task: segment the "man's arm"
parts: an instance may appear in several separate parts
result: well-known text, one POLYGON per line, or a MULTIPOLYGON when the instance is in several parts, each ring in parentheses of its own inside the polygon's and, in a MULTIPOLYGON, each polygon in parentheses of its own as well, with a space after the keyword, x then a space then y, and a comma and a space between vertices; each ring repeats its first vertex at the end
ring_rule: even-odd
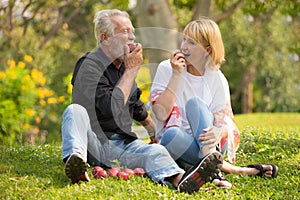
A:
POLYGON ((147 131, 151 141, 150 143, 158 143, 159 141, 155 136, 156 126, 155 122, 152 119, 150 115, 148 115, 146 119, 140 122, 147 131))
POLYGON ((117 86, 122 92, 124 96, 124 105, 126 104, 129 98, 132 87, 137 75, 139 69, 143 62, 142 51, 141 45, 139 44, 136 49, 132 52, 125 55, 125 70, 123 75, 122 76, 122 77, 117 85, 117 86))

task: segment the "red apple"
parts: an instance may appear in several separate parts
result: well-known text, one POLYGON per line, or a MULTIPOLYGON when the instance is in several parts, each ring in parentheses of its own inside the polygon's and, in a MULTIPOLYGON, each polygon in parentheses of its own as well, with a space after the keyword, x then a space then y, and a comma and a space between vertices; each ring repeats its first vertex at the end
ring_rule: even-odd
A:
POLYGON ((179 57, 180 58, 185 58, 184 54, 180 51, 177 51, 175 54, 175 55, 180 54, 179 57))
POLYGON ((130 50, 130 54, 137 46, 137 44, 135 43, 129 43, 128 45, 130 50))
POLYGON ((119 173, 118 171, 117 177, 120 178, 125 179, 123 180, 128 180, 129 179, 129 175, 125 172, 124 171, 120 171, 119 173))
POLYGON ((134 171, 135 175, 138 176, 144 176, 145 174, 145 172, 143 168, 135 168, 134 171))
POLYGON ((129 175, 127 176, 134 176, 135 174, 133 170, 129 168, 125 168, 123 171, 129 175))
POLYGON ((120 168, 116 167, 112 167, 114 168, 110 168, 108 171, 109 176, 113 177, 117 177, 117 174, 121 171, 120 168))
POLYGON ((97 179, 102 178, 106 178, 108 177, 107 173, 103 168, 99 166, 95 166, 93 169, 92 173, 94 177, 95 178, 97 179))

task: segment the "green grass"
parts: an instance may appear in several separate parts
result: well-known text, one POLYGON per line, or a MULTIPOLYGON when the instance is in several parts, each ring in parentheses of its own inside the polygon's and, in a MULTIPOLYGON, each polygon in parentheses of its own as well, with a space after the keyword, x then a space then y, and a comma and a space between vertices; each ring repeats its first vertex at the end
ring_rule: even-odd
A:
POLYGON ((97 180, 92 177, 90 167, 89 171, 91 182, 72 185, 64 173, 64 166, 61 160, 61 148, 60 144, 14 146, 0 146, 0 199, 116 199, 207 199, 299 199, 300 185, 300 152, 300 114, 295 114, 283 113, 281 114, 262 114, 240 115, 236 115, 236 121, 242 133, 241 142, 237 157, 237 165, 243 166, 252 163, 273 163, 279 166, 279 173, 277 179, 267 179, 252 177, 233 175, 226 175, 227 179, 233 184, 233 188, 229 190, 218 188, 209 183, 203 186, 199 192, 190 195, 182 193, 178 193, 174 188, 160 185, 151 181, 150 178, 134 177, 127 181, 110 178, 101 180, 97 180))

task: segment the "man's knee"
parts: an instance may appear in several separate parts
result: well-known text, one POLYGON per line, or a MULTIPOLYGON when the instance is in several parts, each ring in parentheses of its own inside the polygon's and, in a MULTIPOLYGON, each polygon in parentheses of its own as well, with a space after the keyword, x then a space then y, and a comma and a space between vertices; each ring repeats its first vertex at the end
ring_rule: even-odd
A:
POLYGON ((78 104, 71 104, 68 106, 67 107, 64 112, 64 115, 72 113, 72 114, 76 115, 80 114, 78 115, 87 115, 87 113, 86 109, 82 106, 78 104))

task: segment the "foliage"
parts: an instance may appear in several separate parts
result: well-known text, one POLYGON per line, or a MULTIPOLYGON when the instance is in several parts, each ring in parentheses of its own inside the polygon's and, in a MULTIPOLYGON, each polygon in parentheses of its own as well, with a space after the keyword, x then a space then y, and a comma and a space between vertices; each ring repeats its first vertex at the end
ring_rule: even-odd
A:
MULTIPOLYGON (((1 180, 0 185, 1 192, 0 199, 185 199, 286 199, 298 199, 299 195, 299 184, 300 180, 299 173, 300 154, 299 149, 300 144, 299 135, 300 126, 299 121, 293 127, 299 131, 281 131, 279 130, 289 125, 282 123, 284 118, 290 119, 290 114, 272 115, 259 114, 261 115, 239 115, 236 119, 238 124, 242 121, 246 122, 250 118, 262 122, 261 129, 253 128, 251 122, 249 127, 242 129, 241 145, 237 157, 237 165, 243 166, 253 163, 275 163, 279 168, 279 173, 276 179, 267 179, 256 177, 252 177, 232 175, 226 175, 226 178, 234 185, 230 190, 218 188, 209 183, 203 186, 200 191, 191 195, 177 192, 174 187, 163 186, 150 180, 149 178, 133 177, 126 181, 112 178, 104 179, 94 179, 91 174, 92 168, 87 169, 92 182, 72 185, 64 172, 64 165, 61 159, 61 144, 54 144, 42 146, 31 145, 19 146, 0 146, 0 176, 1 180), (263 126, 268 122, 263 122, 266 117, 271 117, 275 125, 271 127, 278 131, 272 131, 268 127, 263 126)), ((292 114, 297 119, 299 119, 300 114, 292 114)))
POLYGON ((238 10, 227 20, 221 23, 220 25, 227 54, 225 63, 222 68, 227 76, 231 88, 233 107, 236 113, 241 113, 241 103, 245 87, 242 83, 247 78, 246 74, 252 69, 254 73, 253 88, 254 103, 253 108, 253 112, 298 112, 300 99, 299 95, 297 96, 299 89, 298 77, 300 73, 299 62, 299 56, 295 47, 295 38, 299 38, 296 30, 293 24, 298 20, 282 12, 283 6, 276 3, 276 9, 267 8, 262 11, 253 10, 245 4, 244 10, 238 10))
POLYGON ((151 83, 150 71, 149 70, 147 67, 143 66, 144 67, 141 67, 138 73, 136 80, 138 86, 142 91, 141 97, 141 101, 145 104, 147 104, 149 100, 150 95, 151 83))
POLYGON ((30 70, 26 65, 32 63, 32 56, 25 55, 24 60, 17 63, 13 60, 8 60, 7 64, 9 67, 5 70, 0 72, 0 122, 1 120, 0 129, 0 143, 13 143, 22 140, 22 135, 31 129, 39 130, 40 125, 51 119, 48 115, 50 114, 51 105, 65 101, 65 96, 56 97, 54 91, 48 88, 46 84, 46 79, 40 71, 33 68, 30 70))
MULTIPOLYGON (((8 60, 22 60, 24 56, 31 55, 33 59, 28 69, 33 66, 37 70, 42 73, 44 78, 47 79, 47 86, 58 96, 69 96, 63 79, 70 73, 72 73, 77 59, 83 54, 95 47, 96 41, 93 37, 93 17, 96 11, 108 8, 118 8, 123 9, 128 8, 128 1, 115 0, 103 5, 100 1, 94 0, 79 1, 75 0, 66 1, 52 0, 41 0, 37 1, 1 1, 0 6, 0 63, 4 63, 8 60)), ((56 105, 42 111, 48 120, 42 120, 39 126, 49 132, 48 136, 57 138, 60 134, 60 125, 61 115, 67 103, 70 103, 70 99, 56 105)), ((5 104, 6 113, 13 109, 11 104, 5 104)), ((0 70, 6 70, 7 66, 1 65, 0 70)))
MULTIPOLYGON (((24 56, 31 55, 33 59, 30 64, 26 63, 27 70, 32 70, 32 67, 42 73, 47 82, 48 89, 54 91, 57 96, 69 96, 68 100, 51 106, 51 113, 48 109, 41 111, 45 118, 38 124, 40 128, 46 129, 53 134, 49 135, 58 137, 60 132, 60 117, 66 105, 70 102, 70 94, 66 90, 67 85, 64 78, 73 72, 75 62, 81 55, 95 47, 96 42, 93 36, 93 16, 98 10, 115 8, 125 10, 131 14, 133 23, 135 22, 134 15, 134 10, 128 7, 129 0, 105 0, 101 1, 93 0, 78 1, 74 0, 63 1, 55 0, 34 0, 32 1, 1 1, 0 6, 0 63, 4 63, 8 60, 23 60, 24 56)), ((249 64, 256 64, 257 73, 254 84, 254 111, 268 111, 272 112, 279 111, 299 111, 299 86, 298 82, 300 46, 299 39, 299 1, 287 0, 244 0, 242 4, 234 11, 232 17, 224 19, 220 24, 228 58, 222 69, 229 80, 232 96, 232 104, 236 114, 241 112, 242 76, 248 69, 249 64), (260 27, 253 23, 253 19, 264 22, 260 27)), ((190 21, 197 1, 193 0, 169 0, 172 10, 175 14, 180 30, 190 21)), ((211 0, 212 9, 211 16, 221 14, 238 0, 211 0)), ((2 114, 7 124, 11 124, 9 116, 15 119, 22 117, 11 111, 17 109, 11 101, 1 102, 2 114)), ((150 83, 140 79, 143 89, 142 101, 147 102, 150 83)), ((19 133, 24 127, 9 125, 19 133)), ((2 64, 0 68, 3 72, 7 70, 7 66, 2 64)), ((16 134, 11 134, 8 138, 15 140, 16 134)), ((24 116, 22 120, 27 120, 28 116, 24 116)))

